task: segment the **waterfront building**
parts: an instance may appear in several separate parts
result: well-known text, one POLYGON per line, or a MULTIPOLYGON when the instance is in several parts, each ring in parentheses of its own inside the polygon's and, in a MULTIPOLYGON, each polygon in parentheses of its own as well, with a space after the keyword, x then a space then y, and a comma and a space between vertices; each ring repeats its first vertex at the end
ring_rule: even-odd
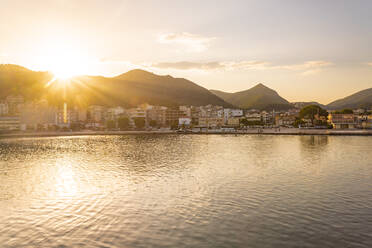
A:
POLYGON ((22 107, 23 107, 24 99, 21 95, 11 95, 6 98, 6 102, 8 105, 8 114, 11 115, 15 115, 19 114, 22 107))
POLYGON ((155 121, 157 126, 165 126, 166 124, 166 113, 167 107, 159 106, 151 106, 146 110, 147 120, 150 125, 151 120, 152 121, 155 121))
POLYGON ((125 113, 125 109, 119 106, 112 108, 108 108, 106 112, 106 116, 105 119, 108 120, 114 120, 119 119, 117 118, 125 113))
POLYGON ((186 106, 181 106, 180 105, 179 110, 184 112, 185 116, 190 117, 191 117, 192 113, 192 107, 186 106))
POLYGON ((166 110, 166 125, 178 125, 179 119, 187 117, 186 113, 183 111, 177 108, 169 108, 167 109, 166 110))
POLYGON ((223 107, 221 106, 205 105, 207 106, 201 106, 199 107, 200 111, 199 113, 199 117, 207 117, 212 118, 210 117, 219 118, 224 118, 221 115, 221 111, 223 111, 223 107))
POLYGON ((275 116, 275 125, 278 126, 293 126, 296 120, 296 116, 294 115, 284 114, 279 115, 275 116))
POLYGON ((87 119, 91 122, 97 123, 101 123, 104 122, 105 118, 105 111, 106 111, 105 107, 97 105, 93 105, 88 107, 87 119))
POLYGON ((127 110, 126 112, 128 115, 130 121, 130 125, 133 126, 135 126, 135 119, 138 118, 143 118, 145 121, 145 123, 148 123, 147 120, 146 110, 144 108, 138 107, 136 108, 132 108, 127 110))
POLYGON ((20 117, 18 116, 1 116, 0 119, 0 130, 3 131, 16 131, 20 130, 20 117))
POLYGON ((250 111, 245 114, 245 119, 246 117, 247 121, 252 122, 260 122, 262 121, 261 117, 261 113, 258 111, 250 111))
POLYGON ((365 129, 372 129, 372 115, 369 115, 365 117, 361 122, 361 127, 365 129))
POLYGON ((333 126, 334 129, 354 129, 356 128, 358 124, 357 120, 357 116, 353 114, 340 114, 332 113, 328 115, 328 119, 329 123, 333 126))
POLYGON ((240 123, 241 117, 230 117, 227 121, 227 125, 233 127, 239 127, 240 125, 240 123))
POLYGON ((79 111, 76 109, 67 109, 66 113, 64 109, 59 109, 61 110, 58 110, 55 116, 55 124, 60 127, 69 127, 74 123, 78 123, 79 121, 79 111))
POLYGON ((190 117, 181 117, 183 118, 179 118, 179 120, 178 125, 181 126, 185 126, 187 127, 191 125, 191 121, 192 121, 190 117))
POLYGON ((192 122, 194 125, 198 125, 199 121, 200 113, 200 107, 196 107, 192 106, 191 109, 191 116, 192 122))
POLYGON ((232 118, 238 117, 242 117, 243 115, 243 110, 239 109, 235 109, 225 108, 227 109, 223 109, 218 112, 219 113, 218 117, 223 117, 224 119, 224 123, 227 124, 229 119, 232 118))
POLYGON ((261 120, 264 124, 269 125, 267 124, 272 124, 273 122, 273 114, 265 111, 263 111, 259 114, 261 115, 261 120))
POLYGON ((50 126, 55 125, 55 120, 57 112, 57 108, 49 106, 47 100, 42 100, 34 103, 26 103, 21 110, 20 115, 20 120, 23 130, 30 129, 37 130, 40 126, 46 129, 50 126))
POLYGON ((202 127, 208 127, 206 128, 213 127, 213 128, 222 127, 224 124, 224 118, 218 117, 200 117, 199 120, 199 126, 202 127))

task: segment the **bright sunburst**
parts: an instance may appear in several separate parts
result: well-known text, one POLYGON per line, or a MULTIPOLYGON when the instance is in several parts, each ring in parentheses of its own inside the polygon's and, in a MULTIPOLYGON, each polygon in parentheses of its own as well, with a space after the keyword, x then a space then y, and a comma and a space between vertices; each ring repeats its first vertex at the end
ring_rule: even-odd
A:
POLYGON ((46 38, 40 46, 38 50, 39 55, 36 59, 35 66, 44 70, 50 71, 54 76, 54 80, 63 81, 67 81, 73 77, 85 74, 89 74, 90 65, 92 61, 88 53, 84 49, 78 40, 73 40, 66 37, 62 35, 57 35, 55 36, 51 36, 46 38))
POLYGON ((55 58, 51 61, 49 66, 51 71, 57 79, 66 80, 84 73, 85 68, 84 68, 87 62, 82 59, 75 54, 69 54, 68 50, 66 55, 66 51, 61 51, 61 53, 55 56, 55 58))

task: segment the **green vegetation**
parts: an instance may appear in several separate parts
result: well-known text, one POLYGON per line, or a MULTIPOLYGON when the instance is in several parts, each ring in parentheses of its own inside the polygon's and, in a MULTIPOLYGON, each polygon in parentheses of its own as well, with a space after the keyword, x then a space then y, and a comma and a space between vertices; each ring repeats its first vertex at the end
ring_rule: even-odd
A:
POLYGON ((240 122, 240 124, 246 127, 249 126, 262 126, 263 124, 263 122, 261 121, 248 121, 248 120, 244 118, 245 119, 241 119, 240 122))
POLYGON ((293 126, 297 128, 301 126, 304 126, 305 124, 305 122, 301 119, 297 117, 296 117, 295 121, 293 125, 293 126))
POLYGON ((106 123, 107 128, 110 130, 114 129, 116 126, 116 124, 114 120, 108 120, 106 123))
POLYGON ((320 117, 324 117, 327 118, 328 114, 328 112, 324 109, 317 105, 311 105, 307 106, 300 110, 299 117, 302 121, 302 119, 310 119, 312 124, 319 125, 325 125, 327 124, 326 121, 322 121, 320 117))
POLYGON ((134 118, 134 122, 136 127, 139 129, 143 129, 145 127, 146 121, 145 123, 145 118, 141 117, 136 117, 138 118, 134 118))
POLYGON ((262 84, 259 84, 254 87, 248 90, 234 93, 228 93, 220 91, 215 90, 211 90, 212 93, 229 103, 240 108, 247 109, 271 110, 275 109, 276 110, 284 110, 292 108, 289 102, 283 98, 279 96, 277 92, 267 87, 262 84))
POLYGON ((344 109, 340 111, 337 111, 334 113, 339 114, 353 114, 353 110, 351 109, 344 109))
POLYGON ((316 105, 324 109, 326 109, 326 106, 317 102, 313 101, 314 102, 294 102, 290 103, 293 105, 297 105, 298 108, 301 109, 307 106, 312 105, 316 105))
POLYGON ((152 127, 157 127, 157 121, 155 120, 150 120, 149 125, 152 127))
POLYGON ((118 126, 120 130, 125 130, 129 128, 129 118, 125 117, 120 117, 118 120, 118 126))

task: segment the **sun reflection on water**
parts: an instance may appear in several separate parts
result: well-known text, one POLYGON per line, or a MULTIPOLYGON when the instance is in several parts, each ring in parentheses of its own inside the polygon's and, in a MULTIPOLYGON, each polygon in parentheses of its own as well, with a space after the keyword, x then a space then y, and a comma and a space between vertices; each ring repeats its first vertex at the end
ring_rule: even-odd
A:
POLYGON ((59 197, 72 197, 77 195, 78 191, 78 184, 76 178, 76 176, 74 172, 70 161, 66 160, 62 161, 58 161, 57 163, 56 174, 56 181, 55 186, 56 192, 59 197))

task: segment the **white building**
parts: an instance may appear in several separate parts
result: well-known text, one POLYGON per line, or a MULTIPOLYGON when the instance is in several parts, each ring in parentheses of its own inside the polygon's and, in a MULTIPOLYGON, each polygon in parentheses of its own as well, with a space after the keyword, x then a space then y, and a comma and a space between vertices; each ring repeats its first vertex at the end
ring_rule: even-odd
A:
POLYGON ((185 117, 183 118, 179 118, 179 126, 190 126, 191 124, 191 120, 192 122, 191 118, 185 117))
POLYGON ((0 130, 4 130, 11 131, 20 130, 20 120, 18 116, 15 116, 11 117, 0 117, 0 130))
POLYGON ((125 113, 125 109, 119 106, 117 107, 107 109, 106 114, 106 119, 109 120, 114 120, 118 118, 119 116, 124 114, 125 113))
POLYGON ((246 116, 247 121, 252 122, 257 122, 261 121, 261 113, 257 112, 255 112, 251 111, 251 112, 246 113, 245 118, 246 116))
POLYGON ((230 109, 226 108, 228 109, 223 109, 223 116, 220 116, 224 118, 224 123, 226 124, 230 118, 240 117, 243 116, 243 110, 239 109, 230 109))
POLYGON ((126 111, 129 117, 130 123, 131 126, 135 126, 135 124, 134 120, 137 118, 144 118, 147 124, 147 116, 146 112, 148 112, 144 109, 139 107, 136 108, 133 108, 129 109, 126 111))
POLYGON ((102 106, 97 105, 93 105, 88 107, 89 116, 89 120, 92 122, 94 122, 98 123, 104 121, 105 115, 105 108, 102 106))

